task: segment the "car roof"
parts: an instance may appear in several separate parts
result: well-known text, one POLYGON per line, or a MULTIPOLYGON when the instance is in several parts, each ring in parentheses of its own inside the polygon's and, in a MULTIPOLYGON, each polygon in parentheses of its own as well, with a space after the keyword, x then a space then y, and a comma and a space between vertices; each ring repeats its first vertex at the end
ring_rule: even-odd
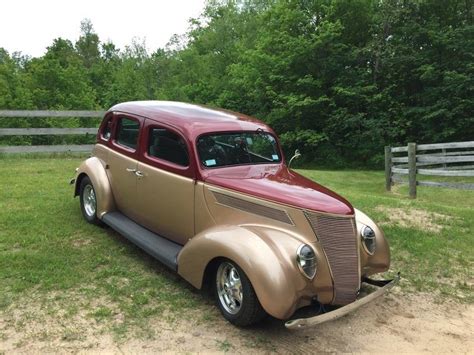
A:
POLYGON ((189 139, 193 140, 201 134, 216 132, 245 131, 253 131, 260 129, 274 134, 273 130, 268 126, 259 120, 243 114, 226 110, 212 108, 201 105, 169 101, 135 101, 117 104, 108 110, 110 111, 127 113, 145 117, 154 121, 175 127, 187 135, 189 139))

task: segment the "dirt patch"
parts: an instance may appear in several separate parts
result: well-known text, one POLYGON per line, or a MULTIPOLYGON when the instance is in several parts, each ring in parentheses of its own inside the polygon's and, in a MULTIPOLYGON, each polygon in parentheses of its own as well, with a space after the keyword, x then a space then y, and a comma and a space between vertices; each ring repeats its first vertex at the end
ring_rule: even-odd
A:
POLYGON ((435 233, 439 233, 443 230, 443 225, 452 218, 452 217, 438 213, 418 209, 390 208, 382 206, 378 206, 376 210, 385 214, 389 222, 382 222, 381 225, 388 224, 394 224, 402 227, 419 229, 435 233))
POLYGON ((91 240, 85 239, 75 239, 72 241, 72 245, 76 248, 82 248, 91 244, 92 243, 91 240))
POLYGON ((13 353, 60 353, 79 352, 130 353, 187 352, 278 353, 353 352, 384 352, 403 353, 408 352, 469 353, 474 347, 474 307, 449 301, 438 305, 428 294, 406 295, 395 289, 392 293, 343 318, 301 331, 288 331, 281 320, 270 319, 250 329, 239 329, 227 323, 212 305, 204 305, 182 317, 165 316, 157 317, 150 322, 150 332, 142 336, 136 336, 116 340, 105 324, 90 316, 87 312, 78 312, 72 316, 60 315, 48 316, 47 311, 32 304, 16 311, 9 318, 0 314, 0 352, 13 353))

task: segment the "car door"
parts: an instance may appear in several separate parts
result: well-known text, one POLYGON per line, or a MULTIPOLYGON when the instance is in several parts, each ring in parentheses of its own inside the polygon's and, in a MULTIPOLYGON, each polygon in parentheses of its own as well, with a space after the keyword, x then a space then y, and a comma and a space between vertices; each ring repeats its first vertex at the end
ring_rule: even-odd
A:
POLYGON ((154 232, 183 245, 194 236, 194 190, 195 184, 193 166, 188 143, 178 131, 150 120, 146 120, 144 133, 143 146, 137 168, 142 174, 137 181, 137 193, 139 204, 138 208, 141 224, 154 232))
POLYGON ((137 200, 136 196, 137 190, 137 177, 138 151, 140 134, 140 130, 143 125, 143 119, 122 114, 118 114, 116 118, 115 129, 110 150, 107 159, 107 171, 117 209, 131 219, 136 220, 137 214, 137 200))

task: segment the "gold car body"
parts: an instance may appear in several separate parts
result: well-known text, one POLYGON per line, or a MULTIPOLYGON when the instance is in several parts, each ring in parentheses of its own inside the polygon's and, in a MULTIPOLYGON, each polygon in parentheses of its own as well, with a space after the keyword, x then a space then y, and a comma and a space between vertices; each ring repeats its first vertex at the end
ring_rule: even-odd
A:
MULTIPOLYGON (((267 313, 279 319, 288 319, 298 308, 308 305, 315 300, 323 304, 347 304, 354 301, 364 277, 388 270, 390 265, 390 253, 387 241, 381 229, 365 214, 355 209, 352 214, 338 214, 309 210, 292 203, 283 203, 209 183, 194 176, 186 176, 142 162, 139 156, 131 158, 110 145, 102 144, 99 138, 91 157, 83 162, 78 169, 75 181, 77 196, 81 179, 87 176, 91 179, 97 194, 97 217, 101 218, 109 212, 120 211, 140 225, 183 246, 177 258, 177 273, 195 287, 201 289, 206 281, 206 273, 214 261, 224 257, 237 263, 248 277, 262 306, 267 313), (309 278, 301 272, 295 257, 297 249, 303 244, 311 245, 316 255, 317 271, 314 278, 309 278), (377 249, 372 256, 361 243, 360 232, 365 225, 371 227, 375 233, 377 249), (331 241, 331 228, 345 235, 346 241, 338 246, 335 240, 331 241), (129 168, 140 172, 140 176, 128 173, 129 168), (350 255, 345 251, 346 245, 352 245, 350 255)), ((105 115, 116 115, 119 110, 113 108, 105 115)))

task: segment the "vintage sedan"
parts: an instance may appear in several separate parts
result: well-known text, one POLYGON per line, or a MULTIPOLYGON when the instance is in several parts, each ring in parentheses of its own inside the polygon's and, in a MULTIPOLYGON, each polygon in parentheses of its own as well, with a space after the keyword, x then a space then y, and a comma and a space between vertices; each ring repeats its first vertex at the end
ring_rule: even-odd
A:
POLYGON ((272 129, 257 119, 233 112, 177 102, 144 101, 119 104, 108 110, 100 126, 92 156, 81 164, 72 182, 75 186, 75 196, 79 196, 82 213, 88 223, 106 224, 183 277, 196 288, 211 287, 223 316, 235 325, 244 326, 260 321, 268 314, 286 321, 287 328, 301 328, 341 316, 380 295, 398 280, 374 281, 367 276, 388 270, 390 263, 389 247, 382 231, 369 217, 356 209, 343 197, 289 169, 276 136, 272 129), (296 310, 312 304, 341 306, 330 312, 307 318, 289 320, 296 310), (362 282, 381 287, 364 298, 358 298, 362 282))

